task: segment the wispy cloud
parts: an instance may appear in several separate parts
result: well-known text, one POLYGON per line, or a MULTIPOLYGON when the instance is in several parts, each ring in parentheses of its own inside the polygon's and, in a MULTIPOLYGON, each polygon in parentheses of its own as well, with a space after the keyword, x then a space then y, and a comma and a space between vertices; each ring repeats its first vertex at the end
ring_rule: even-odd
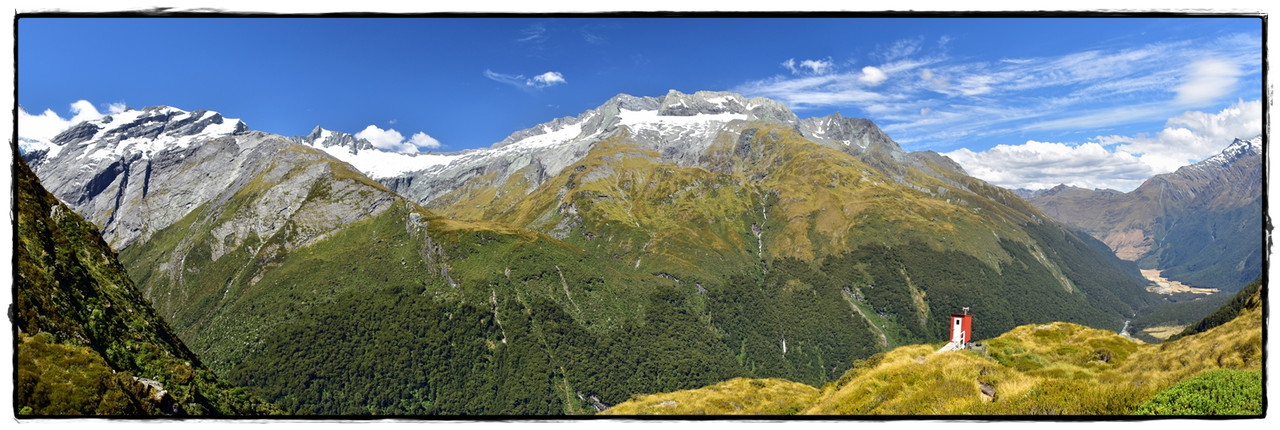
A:
POLYGON ((950 56, 951 37, 941 37, 935 45, 922 38, 909 38, 881 46, 865 56, 879 63, 857 65, 855 60, 832 59, 819 75, 794 58, 780 63, 789 73, 744 83, 732 89, 748 95, 775 98, 796 110, 835 109, 867 115, 908 149, 948 149, 964 144, 955 137, 998 137, 1050 132, 1073 133, 1083 128, 1101 129, 1170 118, 1188 109, 1224 103, 1238 91, 1245 77, 1260 75, 1260 38, 1246 34, 1233 34, 1209 40, 1177 41, 1113 48, 1102 47, 1041 57, 1026 56, 989 59, 950 56))
POLYGON ((1241 72, 1239 66, 1230 62, 1218 59, 1204 59, 1190 65, 1185 80, 1176 90, 1178 103, 1189 105, 1200 105, 1207 102, 1211 102, 1229 93, 1237 82, 1241 72))
POLYGON ((483 73, 486 78, 499 82, 519 87, 523 86, 525 79, 523 75, 515 75, 499 73, 486 69, 483 73))
POLYGON ((432 149, 441 147, 441 142, 423 132, 417 132, 407 139, 399 132, 394 129, 382 129, 374 125, 370 125, 353 136, 357 138, 368 140, 374 146, 382 150, 409 153, 418 152, 425 149, 432 149))
MULTIPOLYGON (((890 62, 909 57, 918 53, 925 42, 923 37, 919 37, 912 39, 901 39, 894 42, 887 47, 880 50, 877 56, 885 62, 890 62)), ((945 41, 940 43, 946 43, 945 41)))
POLYGON ((619 25, 612 23, 591 23, 583 26, 580 30, 583 40, 592 45, 605 45, 609 40, 603 33, 612 30, 618 29, 619 25))
POLYGON ((567 82, 562 74, 554 71, 550 71, 528 78, 521 74, 505 74, 491 71, 486 69, 483 74, 486 78, 525 90, 536 90, 556 85, 566 84, 567 82))
POLYGON ((981 152, 963 148, 945 153, 960 164, 973 176, 1004 187, 1039 189, 1064 184, 1087 188, 1108 188, 1128 192, 1153 175, 1173 172, 1178 168, 1209 157, 1219 152, 1237 138, 1251 138, 1262 133, 1262 105, 1260 100, 1240 101, 1216 113, 1190 111, 1169 119, 1163 129, 1153 134, 1096 136, 1089 142, 1078 144, 1029 140, 1019 145, 997 145, 981 152))
POLYGON ((540 43, 545 42, 548 38, 546 24, 538 22, 540 23, 534 23, 521 30, 520 35, 516 40, 517 42, 532 43, 540 43))
POLYGON ((797 63, 794 58, 788 59, 780 64, 787 69, 793 74, 800 74, 805 73, 821 75, 826 73, 833 69, 834 65, 829 57, 822 60, 805 59, 797 63))

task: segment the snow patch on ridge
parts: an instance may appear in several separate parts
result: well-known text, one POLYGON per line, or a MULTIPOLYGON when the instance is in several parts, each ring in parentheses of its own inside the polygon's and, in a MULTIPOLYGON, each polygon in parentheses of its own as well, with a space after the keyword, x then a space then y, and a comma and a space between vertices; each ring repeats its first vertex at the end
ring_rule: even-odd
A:
POLYGON ((683 131, 689 132, 699 138, 706 138, 711 136, 726 123, 735 120, 747 120, 749 115, 737 113, 701 114, 689 116, 669 116, 661 115, 655 110, 639 110, 619 109, 620 124, 629 127, 633 130, 647 129, 656 131, 663 135, 679 133, 683 131))
MULTIPOLYGON (((178 149, 185 148, 196 142, 233 134, 242 123, 239 119, 223 118, 220 124, 210 123, 197 133, 175 136, 162 131, 156 138, 138 137, 123 139, 109 145, 102 145, 92 152, 82 153, 80 157, 96 161, 111 158, 118 158, 130 153, 139 153, 148 158, 153 154, 168 149, 178 149)), ((108 135, 115 133, 121 133, 124 126, 132 124, 146 117, 171 115, 163 122, 170 124, 190 119, 197 121, 218 113, 209 111, 202 111, 195 114, 171 107, 163 107, 158 109, 132 110, 109 115, 91 122, 102 126, 92 138, 80 143, 80 145, 88 145, 103 142, 108 135)), ((53 158, 60 150, 51 149, 48 156, 53 158)))
POLYGON ((549 147, 564 143, 572 140, 582 133, 583 121, 566 126, 558 130, 552 130, 550 126, 545 124, 541 126, 545 133, 527 137, 508 145, 498 148, 498 151, 523 150, 529 150, 549 147))
POLYGON ((1203 161, 1203 163, 1211 163, 1224 164, 1239 157, 1243 153, 1247 151, 1257 152, 1261 146, 1262 136, 1260 135, 1248 140, 1241 139, 1237 139, 1230 145, 1221 152, 1203 161))
POLYGON ((355 154, 345 147, 335 145, 326 147, 312 146, 319 149, 338 159, 351 165, 360 172, 373 179, 380 179, 398 176, 411 172, 427 169, 432 167, 446 165, 462 157, 462 154, 439 154, 427 153, 409 154, 376 150, 365 150, 355 154))

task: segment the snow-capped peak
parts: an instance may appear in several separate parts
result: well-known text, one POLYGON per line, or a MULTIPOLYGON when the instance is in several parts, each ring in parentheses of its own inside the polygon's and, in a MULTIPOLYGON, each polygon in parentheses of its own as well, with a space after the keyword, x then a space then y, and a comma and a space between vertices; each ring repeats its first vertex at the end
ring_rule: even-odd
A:
POLYGON ((514 133, 502 141, 494 144, 492 148, 525 149, 544 148, 605 136, 620 127, 627 127, 633 136, 647 135, 661 141, 670 141, 674 139, 710 139, 731 120, 775 120, 795 124, 799 120, 782 103, 762 98, 749 99, 736 93, 704 91, 686 94, 673 89, 661 97, 638 97, 625 94, 619 94, 600 106, 575 117, 564 117, 514 133))
POLYGON ((1206 164, 1227 164, 1243 156, 1260 153, 1262 142, 1262 136, 1260 135, 1247 140, 1237 138, 1221 152, 1200 162, 1206 164))
POLYGON ((48 143, 46 157, 55 157, 65 149, 74 145, 83 145, 93 141, 95 147, 85 149, 80 155, 94 160, 119 157, 128 154, 138 153, 145 157, 166 149, 187 147, 193 143, 249 130, 240 119, 225 118, 217 112, 201 110, 189 112, 171 106, 156 106, 139 110, 131 109, 74 125, 54 137, 48 143))
POLYGON ((291 138, 293 141, 322 149, 337 147, 355 154, 365 150, 375 150, 376 148, 368 140, 359 138, 349 133, 325 129, 320 126, 316 126, 307 136, 298 136, 291 138))
POLYGON ((308 135, 289 138, 294 142, 320 150, 352 166, 370 178, 377 179, 399 176, 406 173, 446 164, 457 158, 457 154, 421 153, 406 153, 387 151, 373 146, 371 142, 349 133, 326 129, 317 125, 308 135))

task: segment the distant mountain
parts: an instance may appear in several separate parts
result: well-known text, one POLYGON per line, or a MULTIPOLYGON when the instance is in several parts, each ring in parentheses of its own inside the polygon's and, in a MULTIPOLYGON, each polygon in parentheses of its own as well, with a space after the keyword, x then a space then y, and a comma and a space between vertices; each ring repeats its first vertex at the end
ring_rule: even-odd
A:
POLYGON ((1196 286, 1232 291, 1260 276, 1264 250, 1261 201, 1262 189, 1262 136, 1247 140, 1236 140, 1219 154, 1173 172, 1152 177, 1133 191, 1126 193, 1110 190, 1088 190, 1060 185, 1028 200, 1050 217, 1085 231, 1107 244, 1120 258, 1138 263, 1141 267, 1161 270, 1164 277, 1196 286))
POLYGON ((116 253, 105 244, 96 228, 48 193, 23 161, 14 165, 14 211, 16 222, 14 281, 14 306, 9 311, 17 332, 17 351, 14 408, 16 416, 99 415, 126 416, 153 415, 259 415, 279 411, 216 377, 184 344, 135 287, 116 258, 116 253))
POLYGON ((1025 323, 1065 320, 1118 330, 1126 317, 1153 300, 1133 265, 1114 258, 1102 243, 1057 224, 1013 194, 968 176, 956 163, 936 153, 906 153, 872 122, 835 115, 801 120, 779 103, 730 93, 672 93, 659 97, 617 96, 595 109, 519 131, 489 148, 452 153, 402 154, 382 151, 351 135, 318 127, 309 135, 289 138, 253 131, 213 113, 161 108, 132 111, 75 126, 43 146, 32 144, 24 154, 58 197, 99 224, 144 294, 212 368, 295 414, 540 414, 592 412, 640 393, 693 388, 739 376, 784 377, 815 385, 836 379, 857 360, 898 345, 942 339, 947 314, 968 305, 985 322, 974 331, 993 335, 1025 323), (192 118, 204 127, 170 124, 192 118))

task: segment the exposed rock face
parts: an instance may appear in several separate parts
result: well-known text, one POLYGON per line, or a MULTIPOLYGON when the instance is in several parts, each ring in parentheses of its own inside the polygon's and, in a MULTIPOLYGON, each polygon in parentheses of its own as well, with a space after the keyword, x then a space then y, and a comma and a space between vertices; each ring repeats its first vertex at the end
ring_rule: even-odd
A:
MULTIPOLYGON (((248 131, 243 122, 226 120, 218 113, 205 111, 185 112, 171 107, 157 107, 130 111, 82 123, 53 138, 54 149, 37 154, 27 154, 37 173, 55 195, 103 229, 103 236, 113 248, 123 249, 181 220, 201 205, 223 207, 251 193, 254 204, 241 206, 224 222, 212 226, 214 234, 225 238, 225 244, 211 250, 215 258, 251 235, 268 238, 291 221, 304 230, 285 243, 286 248, 296 248, 318 238, 331 229, 384 210, 395 197, 386 191, 368 198, 355 195, 370 187, 357 181, 331 181, 336 169, 347 170, 319 151, 307 150, 280 136, 248 131), (326 199, 311 198, 322 191, 326 199), (328 189, 314 189, 319 181, 328 189)), ((354 139, 351 135, 330 133, 319 144, 348 145, 354 150, 372 148, 367 141, 354 139)))
POLYGON ((246 159, 234 135, 246 132, 248 127, 238 120, 227 120, 217 113, 205 111, 185 112, 171 107, 152 107, 140 111, 132 110, 81 123, 53 137, 49 150, 28 153, 24 157, 53 193, 103 230, 104 236, 113 247, 119 249, 173 222, 226 186, 246 163, 265 163, 266 160, 246 159))
POLYGON ((838 112, 828 116, 808 118, 802 121, 800 129, 805 136, 821 142, 832 142, 839 143, 850 148, 849 152, 855 154, 865 152, 871 153, 882 152, 888 154, 898 161, 902 161, 905 155, 897 143, 869 120, 860 118, 845 118, 838 112))
POLYGON ((564 117, 527 129, 515 132, 490 148, 443 155, 439 158, 412 160, 423 167, 390 175, 366 172, 393 190, 420 203, 432 206, 447 206, 451 201, 435 202, 438 198, 467 184, 473 184, 478 180, 492 186, 499 186, 513 180, 524 180, 528 184, 522 189, 527 192, 584 157, 595 145, 625 136, 636 148, 658 152, 664 159, 680 165, 696 164, 722 130, 757 120, 783 121, 794 126, 800 124, 795 115, 778 102, 761 98, 748 99, 738 94, 723 92, 701 92, 685 94, 673 90, 663 97, 638 97, 620 94, 599 107, 574 117, 564 117))
POLYGON ((291 140, 297 143, 323 148, 338 147, 346 149, 352 154, 358 154, 362 151, 376 149, 368 140, 360 139, 349 133, 327 130, 317 125, 310 134, 304 136, 292 137, 291 140))
POLYGON ((875 124, 865 119, 846 118, 839 115, 801 120, 783 104, 766 98, 747 98, 735 93, 703 91, 688 95, 671 89, 664 97, 638 97, 621 94, 603 104, 576 117, 563 117, 513 134, 489 148, 408 161, 423 166, 419 169, 407 168, 386 176, 375 171, 364 171, 395 191, 429 207, 444 207, 453 203, 452 199, 438 200, 450 192, 479 181, 493 187, 501 187, 512 181, 525 181, 519 190, 526 193, 584 157, 596 145, 623 138, 639 149, 657 152, 663 161, 682 166, 705 166, 707 151, 724 132, 733 135, 743 133, 746 124, 755 121, 779 123, 796 130, 809 139, 847 152, 878 168, 891 171, 898 175, 908 155, 875 124))
POLYGON ((234 353, 210 354, 218 348, 244 350, 254 328, 270 326, 282 315, 273 311, 238 314, 249 300, 234 303, 246 291, 259 286, 258 282, 275 268, 288 263, 296 250, 318 244, 359 222, 374 219, 396 206, 395 219, 410 236, 430 273, 455 286, 441 244, 429 234, 428 224, 435 217, 419 206, 407 204, 404 199, 324 151, 323 147, 369 151, 367 141, 321 130, 303 142, 268 133, 245 131, 243 123, 224 120, 219 114, 200 111, 188 113, 172 108, 151 108, 84 123, 55 138, 48 149, 25 154, 40 165, 38 172, 55 196, 101 227, 103 239, 121 254, 146 297, 201 354, 217 360, 213 365, 225 365, 225 357, 234 353), (238 336, 235 340, 211 338, 193 326, 211 321, 238 336), (93 138, 80 140, 92 131, 93 138), (206 300, 198 307, 193 300, 206 300))

